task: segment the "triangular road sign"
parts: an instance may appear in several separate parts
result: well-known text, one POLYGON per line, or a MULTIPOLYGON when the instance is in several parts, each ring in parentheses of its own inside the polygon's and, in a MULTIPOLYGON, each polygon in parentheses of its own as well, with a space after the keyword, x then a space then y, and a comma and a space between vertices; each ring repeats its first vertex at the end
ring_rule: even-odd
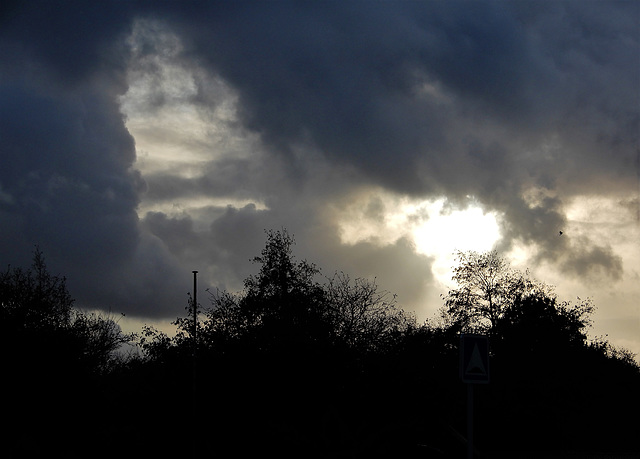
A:
POLYGON ((489 383, 489 347, 487 337, 482 335, 462 334, 460 337, 460 376, 463 382, 468 383, 489 383))
POLYGON ((469 362, 465 371, 466 374, 486 375, 487 373, 479 351, 477 343, 474 343, 473 350, 469 362))

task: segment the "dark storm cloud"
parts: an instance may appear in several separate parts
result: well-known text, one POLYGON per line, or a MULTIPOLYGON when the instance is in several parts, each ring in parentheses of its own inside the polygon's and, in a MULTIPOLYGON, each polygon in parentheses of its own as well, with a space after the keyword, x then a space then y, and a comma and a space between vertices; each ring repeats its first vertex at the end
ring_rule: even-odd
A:
MULTIPOLYGON (((240 98, 240 115, 245 126, 256 131, 281 154, 300 141, 311 141, 333 162, 354 166, 373 182, 397 191, 420 195, 443 194, 455 200, 471 194, 491 208, 504 212, 508 238, 541 244, 543 258, 556 260, 558 250, 575 250, 555 240, 556 230, 566 222, 562 205, 548 201, 532 205, 521 197, 531 187, 541 188, 556 196, 626 190, 638 180, 633 171, 638 141, 638 83, 640 76, 637 24, 638 5, 632 2, 558 2, 541 5, 523 2, 491 2, 353 3, 327 3, 318 4, 252 3, 229 8, 212 7, 210 14, 198 17, 176 14, 173 23, 192 54, 236 89, 240 98)), ((616 265, 615 259, 593 258, 604 267, 616 265)))
MULTIPOLYGON (((351 272, 370 279, 375 278, 380 287, 398 296, 398 303, 409 310, 420 310, 424 313, 425 303, 425 294, 432 293, 426 300, 431 303, 440 294, 434 290, 434 279, 432 271, 433 259, 425 255, 417 254, 411 242, 405 238, 400 238, 393 244, 381 247, 368 242, 361 242, 330 254, 330 257, 325 254, 325 264, 341 270, 347 273, 351 272)), ((333 244, 326 244, 327 247, 340 247, 336 240, 333 244)))
MULTIPOLYGON (((54 269, 67 275, 75 294, 82 299, 92 298, 92 305, 105 307, 90 290, 99 290, 125 262, 131 258, 139 243, 139 234, 136 210, 143 181, 132 168, 135 158, 134 140, 126 129, 116 96, 126 90, 125 70, 127 61, 124 43, 128 27, 121 10, 112 4, 25 2, 6 9, 0 36, 0 133, 2 156, 0 183, 7 198, 2 203, 3 223, 10 221, 11 237, 4 240, 0 250, 3 260, 9 262, 29 256, 34 244, 39 244, 54 269)), ((116 290, 117 286, 111 285, 103 290, 116 290)))
POLYGON ((413 102, 410 92, 413 82, 411 53, 416 51, 415 38, 394 35, 397 28, 383 27, 383 23, 398 16, 393 5, 378 4, 371 8, 342 7, 334 3, 319 4, 314 7, 283 3, 269 4, 252 3, 236 10, 217 12, 200 27, 193 27, 194 18, 189 18, 181 32, 192 52, 233 85, 240 95, 240 115, 246 126, 257 131, 280 152, 287 152, 291 144, 308 136, 329 156, 340 162, 353 163, 386 182, 416 186, 415 178, 409 173, 422 142, 431 135, 436 116, 413 102))
POLYGON ((486 156, 481 164, 473 161, 478 146, 488 149, 496 142, 512 156, 518 156, 538 174, 557 163, 575 182, 603 172, 622 173, 638 135, 633 128, 637 122, 637 32, 632 19, 635 7, 631 4, 564 3, 541 8, 505 2, 467 2, 379 3, 324 3, 320 4, 252 3, 232 8, 211 8, 209 16, 176 16, 175 24, 189 51, 225 79, 239 92, 244 125, 256 130, 281 151, 302 138, 311 138, 328 157, 357 166, 385 185, 402 191, 423 192, 439 188, 456 193, 447 186, 453 175, 501 177, 506 174, 522 175, 521 171, 503 167, 503 155, 486 156), (437 84, 449 103, 428 95, 420 97, 415 94, 423 84, 437 84), (553 158, 535 149, 556 139, 563 158, 553 158))
POLYGON ((242 198, 252 197, 259 193, 267 193, 269 183, 274 184, 278 179, 276 169, 271 175, 267 173, 271 167, 258 159, 253 160, 229 158, 222 158, 201 166, 197 177, 192 178, 178 176, 169 172, 163 172, 149 175, 145 179, 148 185, 148 191, 145 195, 145 199, 159 201, 202 196, 214 196, 242 198))
MULTIPOLYGON (((37 1, 15 1, 3 11, 2 26, 0 36, 2 40, 1 53, 3 60, 3 75, 17 71, 30 73, 32 77, 42 73, 41 85, 51 78, 64 87, 73 88, 93 77, 108 78, 108 85, 116 85, 118 90, 125 89, 124 73, 126 69, 126 50, 124 42, 130 23, 130 13, 126 2, 94 2, 78 1, 54 2, 37 1)), ((107 92, 112 88, 102 87, 107 92)))
POLYGON ((188 262, 193 266, 203 266, 199 273, 203 282, 223 289, 238 290, 242 288, 241 280, 258 269, 250 261, 261 252, 265 238, 264 228, 286 228, 295 238, 294 256, 314 262, 321 271, 320 281, 330 278, 336 270, 377 280, 381 288, 397 294, 400 304, 410 308, 420 308, 423 295, 434 282, 431 267, 433 260, 429 257, 415 253, 412 243, 403 237, 391 245, 381 247, 374 243, 361 242, 351 246, 342 245, 335 227, 322 223, 311 209, 302 209, 269 211, 256 209, 253 204, 239 209, 231 207, 216 210, 213 222, 207 230, 196 230, 194 221, 188 216, 170 218, 161 213, 148 213, 142 225, 166 244, 172 255, 188 262))
POLYGON ((568 252, 560 264, 561 269, 569 271, 569 273, 591 282, 602 283, 612 280, 615 281, 620 279, 622 275, 622 261, 621 257, 613 252, 610 246, 599 246, 594 244, 584 238, 580 238, 577 242, 576 246, 573 250, 568 252))
POLYGON ((13 197, 11 205, 5 206, 5 211, 19 214, 24 220, 24 236, 55 250, 71 263, 85 262, 102 263, 128 254, 135 247, 137 235, 135 209, 138 202, 138 192, 141 182, 137 174, 129 170, 135 157, 133 140, 118 119, 118 106, 99 92, 88 91, 71 95, 36 95, 23 88, 11 86, 0 89, 0 126, 4 164, 0 177, 4 191, 13 197))
POLYGON ((298 239, 302 253, 320 264, 389 277, 413 299, 430 282, 429 259, 416 255, 404 239, 385 249, 365 243, 343 248, 333 223, 319 213, 326 202, 351 187, 373 185, 423 198, 446 196, 456 206, 472 196, 489 210, 501 211, 506 249, 513 240, 538 246, 540 261, 555 262, 577 277, 600 271, 613 279, 621 277, 620 259, 606 243, 557 237, 566 223, 565 204, 574 194, 638 193, 637 159, 640 66, 638 2, 81 2, 16 2, 3 10, 0 22, 0 132, 3 166, 0 172, 0 234, 4 237, 0 252, 9 262, 37 242, 78 288, 74 293, 89 304, 122 303, 114 307, 150 314, 171 315, 171 305, 183 300, 173 292, 188 284, 187 267, 201 270, 223 285, 234 286, 252 267, 244 261, 260 252, 264 228, 287 227, 298 239), (257 134, 263 145, 257 154, 240 157, 215 151, 195 179, 164 172, 142 178, 135 171, 135 145, 125 126, 117 98, 127 92, 127 71, 150 78, 149 90, 137 109, 151 113, 172 102, 162 91, 161 64, 168 62, 191 69, 197 93, 188 98, 204 112, 216 108, 228 87, 237 99, 237 130, 257 134), (141 199, 160 203, 205 196, 264 201, 267 207, 208 207, 205 228, 192 217, 150 213, 139 222, 136 211, 141 199), (149 24, 132 51, 129 39, 138 20, 149 24), (417 275, 414 279, 396 266, 403 259, 417 275), (539 199, 524 196, 532 189, 541 190, 539 199))
MULTIPOLYGON (((280 150, 308 135, 327 156, 359 166, 380 182, 403 191, 429 191, 436 184, 443 186, 454 172, 448 165, 451 154, 469 163, 468 143, 488 145, 498 133, 479 132, 467 123, 474 119, 483 132, 498 123, 510 130, 509 140, 521 142, 518 146, 531 149, 559 133, 568 168, 585 158, 604 166, 593 146, 575 152, 573 142, 595 142, 610 148, 615 139, 628 147, 636 109, 629 97, 637 80, 634 24, 617 11, 611 16, 621 20, 611 24, 601 20, 602 8, 589 2, 582 7, 565 4, 532 13, 518 10, 517 4, 464 2, 370 3, 324 3, 320 4, 253 3, 234 8, 213 8, 208 16, 189 17, 175 23, 189 50, 237 89, 241 99, 241 115, 245 125, 260 132, 280 150), (428 97, 415 97, 422 83, 437 83, 453 101, 447 105, 428 97), (611 117, 611 109, 623 120, 622 126, 600 124, 611 117), (466 138, 468 142, 453 142, 454 137, 466 138), (624 82, 622 91, 614 82, 624 82), (431 168, 443 175, 430 174, 431 168), (553 27, 551 40, 547 29, 553 27)), ((454 170, 464 176, 472 172, 486 175, 502 166, 499 155, 481 169, 465 163, 465 170, 454 170)))
MULTIPOLYGON (((211 224, 203 229, 196 228, 196 223, 189 215, 170 217, 160 212, 149 212, 142 222, 142 227, 160 241, 173 258, 181 260, 183 266, 190 266, 199 271, 203 285, 235 291, 242 289, 242 280, 255 271, 251 261, 255 256, 259 255, 265 240, 264 228, 277 228, 282 222, 274 213, 257 209, 254 205, 250 204, 240 208, 229 206, 225 208, 210 208, 208 213, 211 224)), ((293 231, 300 227, 290 220, 293 231)))

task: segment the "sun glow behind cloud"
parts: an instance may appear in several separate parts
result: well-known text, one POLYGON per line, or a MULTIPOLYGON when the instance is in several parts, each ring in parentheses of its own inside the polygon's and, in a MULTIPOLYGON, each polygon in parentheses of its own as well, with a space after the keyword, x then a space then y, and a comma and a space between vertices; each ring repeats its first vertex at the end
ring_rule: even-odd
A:
MULTIPOLYGON (((258 130, 247 129, 238 117, 239 93, 217 74, 207 75, 201 63, 180 55, 180 40, 168 30, 149 21, 136 24, 132 40, 134 55, 130 71, 129 92, 121 98, 121 109, 127 116, 127 128, 137 141, 137 168, 149 186, 136 211, 142 220, 148 212, 160 212, 171 218, 192 219, 196 231, 203 235, 228 207, 239 210, 250 204, 265 212, 267 222, 285 225, 302 239, 315 220, 300 210, 311 208, 322 216, 322 230, 330 233, 337 228, 340 238, 336 254, 364 241, 374 246, 357 249, 389 254, 400 239, 411 251, 431 258, 423 264, 432 270, 434 280, 422 271, 416 284, 424 279, 423 298, 410 302, 409 307, 422 308, 427 317, 441 305, 439 295, 452 286, 451 277, 455 250, 487 251, 500 244, 514 269, 531 269, 534 276, 558 286, 560 297, 594 296, 593 276, 586 277, 580 273, 599 273, 598 266, 607 267, 607 260, 620 254, 626 275, 618 268, 613 286, 598 297, 611 320, 637 310, 635 293, 620 294, 621 285, 625 292, 637 292, 638 206, 631 197, 571 197, 553 187, 523 187, 512 190, 515 194, 523 192, 523 206, 487 211, 480 195, 453 206, 444 196, 409 197, 395 190, 370 185, 376 182, 352 180, 352 173, 358 176, 359 169, 347 170, 332 163, 330 147, 323 150, 303 137, 286 158, 294 164, 279 163, 285 156, 269 153, 258 130), (145 40, 156 46, 153 53, 143 54, 145 40), (534 214, 544 217, 540 220, 521 218, 534 214), (291 228, 303 218, 308 225, 291 228), (298 175, 294 181, 291 171, 307 171, 298 175)), ((559 136, 548 136, 540 148, 531 148, 537 158, 523 157, 523 164, 563 166, 558 152, 563 144, 559 136)), ((437 80, 426 80, 416 91, 416 97, 444 107, 460 101, 437 80)), ((386 259, 373 257, 353 263, 368 264, 363 275, 380 276, 386 259)), ((500 157, 500 150, 485 149, 470 159, 488 161, 481 170, 502 169, 489 160, 500 157)), ((393 268, 399 273, 418 272, 407 260, 412 254, 402 253, 407 264, 393 268)), ((402 295, 406 285, 399 283, 387 287, 402 295)), ((613 278, 603 275, 600 282, 607 283, 613 278)), ((448 153, 447 160, 456 161, 456 156, 448 153)), ((498 130, 508 140, 507 130, 498 130)))
POLYGON ((352 199, 351 203, 343 207, 338 220, 342 242, 346 244, 354 244, 365 241, 381 245, 391 244, 403 237, 412 241, 416 252, 434 258, 433 273, 437 280, 444 285, 450 284, 455 251, 484 251, 491 250, 501 237, 496 212, 484 212, 478 204, 471 199, 466 207, 450 209, 445 198, 422 200, 393 196, 380 191, 370 191, 352 199))
POLYGON ((496 214, 492 212, 485 213, 479 206, 472 204, 464 209, 445 211, 445 199, 438 199, 428 204, 432 217, 414 228, 412 232, 417 251, 435 257, 433 268, 434 274, 443 285, 451 282, 451 270, 454 263, 454 252, 458 250, 463 251, 471 250, 476 251, 484 251, 491 250, 500 238, 500 233, 496 214))

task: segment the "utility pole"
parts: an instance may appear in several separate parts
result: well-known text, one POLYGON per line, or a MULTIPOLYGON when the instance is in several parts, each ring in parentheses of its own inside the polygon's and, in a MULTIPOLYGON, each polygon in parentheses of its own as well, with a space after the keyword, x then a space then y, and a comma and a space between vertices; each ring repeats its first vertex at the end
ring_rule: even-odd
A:
MULTIPOLYGON (((192 404, 194 428, 197 421, 197 363, 197 304, 197 275, 198 271, 194 270, 193 272, 193 295, 192 299, 193 317, 192 344, 193 375, 192 386, 192 404)), ((195 441, 193 444, 193 457, 195 458, 197 453, 195 441)))
POLYGON ((193 275, 193 305, 192 303, 193 309, 193 331, 192 335, 194 348, 194 355, 195 357, 195 352, 197 340, 197 276, 198 270, 192 271, 193 275))

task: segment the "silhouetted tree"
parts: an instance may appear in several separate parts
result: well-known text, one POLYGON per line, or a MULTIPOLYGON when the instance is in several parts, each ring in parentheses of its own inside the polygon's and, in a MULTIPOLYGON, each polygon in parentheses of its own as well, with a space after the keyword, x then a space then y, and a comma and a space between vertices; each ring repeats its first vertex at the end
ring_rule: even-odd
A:
POLYGON ((40 349, 36 348, 31 349, 36 355, 49 352, 49 349, 61 345, 66 346, 66 352, 58 357, 73 355, 72 360, 92 372, 105 370, 114 356, 114 352, 122 345, 130 341, 131 336, 123 334, 118 324, 113 318, 95 313, 86 313, 73 307, 74 301, 67 288, 65 277, 53 275, 48 270, 42 253, 37 247, 34 253, 32 266, 28 269, 10 267, 0 275, 0 302, 2 317, 3 336, 11 341, 22 343, 17 349, 31 348, 29 342, 45 340, 49 342, 40 349))
POLYGON ((639 407, 639 398, 629 387, 640 382, 639 367, 629 352, 622 351, 601 340, 591 341, 587 335, 595 305, 590 299, 573 302, 559 301, 552 288, 510 268, 506 260, 495 253, 459 252, 453 278, 459 285, 446 296, 439 329, 450 336, 463 332, 481 332, 490 335, 491 361, 491 384, 478 390, 478 437, 483 448, 520 450, 524 444, 527 449, 588 451, 595 448, 614 450, 617 446, 626 451, 630 446, 631 430, 626 422, 604 425, 585 423, 584 419, 611 418, 612 414, 622 419, 630 419, 639 407))
MULTIPOLYGON (((247 436, 264 451, 275 443, 279 452, 306 444, 323 442, 336 447, 334 442, 352 444, 364 438, 327 439, 328 420, 337 417, 356 418, 369 425, 372 432, 383 427, 373 422, 388 411, 375 411, 381 405, 378 399, 389 389, 385 387, 386 375, 378 356, 391 355, 405 330, 415 324, 415 319, 396 306, 395 296, 379 289, 375 282, 362 279, 351 280, 346 274, 337 274, 324 283, 319 269, 309 262, 296 260, 293 254, 294 239, 285 231, 268 231, 264 250, 252 260, 261 266, 258 273, 247 278, 240 293, 217 291, 211 293, 212 308, 203 308, 198 333, 199 340, 198 384, 209 392, 225 394, 223 398, 217 398, 211 409, 225 414, 220 422, 210 421, 222 433, 228 448, 240 434, 247 436), (230 432, 227 425, 244 424, 245 431, 230 432), (289 432, 283 440, 281 432, 289 432)), ((179 333, 173 338, 147 327, 141 341, 146 354, 153 361, 179 369, 190 345, 190 317, 176 319, 179 333)))
MULTIPOLYGON (((203 308, 198 330, 198 423, 204 431, 216 433, 210 450, 231 456, 274 453, 283 456, 413 457, 417 456, 459 457, 464 450, 465 390, 458 377, 458 345, 460 332, 475 331, 490 333, 491 383, 476 390, 477 446, 484 451, 550 449, 554 451, 604 449, 614 441, 620 451, 633 450, 632 429, 628 423, 583 424, 590 412, 598 419, 630 418, 640 406, 636 388, 640 374, 632 355, 601 340, 589 340, 587 332, 594 307, 591 301, 559 302, 550 287, 510 268, 497 254, 459 253, 454 277, 459 287, 447 294, 440 322, 430 321, 421 325, 397 306, 395 296, 379 289, 374 280, 354 279, 340 272, 324 282, 316 265, 293 258, 293 238, 285 231, 269 231, 264 251, 253 260, 261 266, 257 274, 248 277, 241 292, 216 291, 211 294, 212 307, 203 308)), ((173 337, 147 327, 141 339, 146 358, 134 378, 146 389, 135 396, 146 399, 177 399, 183 409, 191 389, 192 318, 188 315, 175 321, 179 332, 173 337)), ((167 435, 174 427, 156 427, 156 435, 167 435)))
POLYGON ((3 447, 16 454, 27 454, 20 448, 29 447, 33 454, 55 451, 68 451, 76 447, 82 449, 88 439, 89 424, 109 412, 93 399, 99 389, 98 379, 121 362, 116 352, 121 345, 130 341, 130 336, 123 334, 118 324, 112 318, 93 313, 89 314, 73 308, 74 301, 69 292, 64 277, 51 274, 48 270, 42 252, 36 247, 31 268, 10 268, 0 275, 0 345, 2 349, 3 394, 5 398, 4 425, 10 427, 10 433, 5 437, 11 441, 3 447), (87 435, 71 443, 67 432, 75 430, 87 435))
POLYGON ((2 321, 4 326, 17 329, 51 329, 67 327, 71 323, 72 315, 73 300, 66 287, 66 278, 58 276, 54 276, 49 273, 42 253, 38 247, 34 252, 33 261, 30 269, 14 268, 9 267, 4 273, 0 274, 0 304, 2 312, 2 321))
POLYGON ((379 349, 388 339, 404 331, 411 325, 415 323, 415 318, 397 307, 396 296, 386 291, 379 290, 375 281, 359 278, 353 280, 346 274, 337 272, 325 287, 326 292, 327 310, 332 322, 336 336, 350 347, 357 348, 363 351, 379 349))
POLYGON ((452 290, 444 297, 445 305, 441 312, 446 325, 457 331, 490 333, 492 329, 504 314, 509 307, 526 297, 539 295, 548 296, 553 296, 552 289, 543 283, 531 279, 527 273, 523 274, 510 268, 508 262, 495 251, 480 253, 472 251, 464 252, 457 251, 456 256, 458 264, 454 269, 453 280, 458 284, 458 288, 452 290))
MULTIPOLYGON (((396 296, 380 290, 375 282, 359 278, 353 280, 345 273, 337 273, 323 285, 317 281, 320 271, 316 266, 306 261, 296 261, 292 254, 293 238, 284 230, 267 232, 267 243, 260 256, 253 259, 261 265, 258 275, 249 275, 244 284, 244 290, 239 294, 217 291, 211 294, 212 308, 204 309, 205 320, 202 326, 203 344, 240 339, 265 340, 297 335, 303 341, 322 341, 328 343, 344 345, 364 351, 374 349, 394 333, 400 333, 416 320, 396 306, 396 296)), ((188 330, 188 323, 179 319, 177 323, 184 332, 188 330)))
POLYGON ((610 418, 630 419, 638 408, 639 397, 627 386, 640 383, 640 372, 632 358, 622 358, 614 353, 608 354, 588 339, 588 331, 594 306, 590 300, 579 300, 574 304, 543 295, 522 297, 507 308, 493 328, 491 337, 492 367, 491 397, 485 401, 487 410, 493 411, 494 417, 490 423, 504 435, 503 447, 517 448, 520 444, 535 441, 529 449, 584 450, 602 449, 613 451, 617 448, 628 448, 631 428, 623 421, 604 425, 585 421, 610 418), (617 437, 625 432, 623 439, 617 437))
MULTIPOLYGON (((261 265, 257 275, 250 275, 244 282, 244 290, 238 294, 218 291, 210 295, 212 307, 203 309, 204 320, 201 328, 202 346, 209 347, 243 339, 246 346, 250 341, 256 349, 267 351, 274 346, 293 345, 297 341, 300 346, 303 342, 324 341, 329 339, 325 312, 323 308, 325 294, 322 287, 315 279, 320 270, 306 261, 296 261, 292 254, 293 238, 285 230, 276 232, 272 231, 267 232, 267 242, 260 256, 252 260, 261 265)), ((188 324, 178 320, 179 327, 183 330, 188 329, 188 324)))

